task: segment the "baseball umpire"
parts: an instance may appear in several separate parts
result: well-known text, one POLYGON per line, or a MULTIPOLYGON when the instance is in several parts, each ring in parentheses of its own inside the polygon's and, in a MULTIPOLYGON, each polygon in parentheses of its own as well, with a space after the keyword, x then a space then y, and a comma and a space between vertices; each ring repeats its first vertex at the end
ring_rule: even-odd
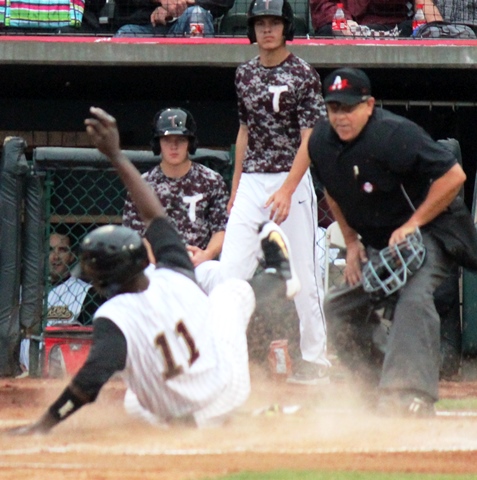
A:
MULTIPOLYGON (((160 201, 129 160, 121 153, 116 120, 101 109, 92 107, 92 117, 85 121, 87 130, 97 148, 109 158, 130 194, 147 226, 146 236, 158 261, 156 268, 146 274, 144 270, 148 267, 147 251, 138 233, 124 226, 108 225, 92 230, 81 243, 80 262, 82 272, 100 292, 110 299, 95 312, 93 343, 85 364, 43 416, 33 424, 12 430, 11 434, 45 433, 84 405, 95 400, 101 388, 115 372, 120 371, 128 387, 125 398, 125 406, 128 412, 152 424, 167 424, 179 418, 199 427, 221 425, 231 412, 246 400, 250 391, 246 329, 255 304, 255 297, 250 284, 245 281, 234 279, 219 285, 208 298, 195 281, 193 265, 180 237, 167 219, 160 201)), ((270 222, 262 227, 260 235, 265 257, 278 274, 281 265, 285 266, 282 244, 286 240, 281 235, 279 227, 270 222)))
POLYGON ((411 121, 375 106, 369 79, 361 69, 343 68, 333 72, 325 79, 323 92, 329 119, 318 121, 308 141, 301 147, 290 176, 300 177, 300 171, 312 162, 325 189, 328 202, 344 236, 347 250, 344 287, 330 290, 325 299, 325 312, 329 325, 329 335, 341 359, 364 384, 363 388, 367 393, 375 392, 378 399, 378 410, 385 415, 425 416, 434 414, 434 404, 437 399, 440 361, 439 346, 440 339, 439 318, 434 305, 433 292, 448 274, 452 261, 426 229, 427 225, 449 205, 458 193, 466 177, 453 154, 434 140, 421 128, 411 121), (399 291, 391 327, 384 344, 378 342, 379 320, 375 313, 370 313, 370 297, 362 286, 362 265, 369 258, 374 258, 382 249, 404 242, 420 228, 427 255, 423 264, 399 291))

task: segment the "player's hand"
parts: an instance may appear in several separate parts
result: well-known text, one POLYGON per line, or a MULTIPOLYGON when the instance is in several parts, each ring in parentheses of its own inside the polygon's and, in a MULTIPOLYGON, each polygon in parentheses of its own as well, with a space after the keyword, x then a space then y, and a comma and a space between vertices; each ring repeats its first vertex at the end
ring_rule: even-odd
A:
POLYGON ((357 240, 347 245, 346 264, 344 271, 344 277, 345 281, 348 285, 352 286, 358 283, 362 280, 362 264, 368 260, 365 249, 361 241, 357 240))
POLYGON ((199 248, 200 247, 187 245, 186 248, 189 254, 191 260, 194 267, 196 267, 202 263, 210 259, 206 251, 199 248))
POLYGON ((33 435, 38 434, 43 435, 49 432, 58 422, 56 419, 51 416, 49 412, 46 412, 39 420, 34 423, 25 426, 19 427, 14 428, 6 431, 7 435, 16 436, 22 436, 33 435))
POLYGON ((15 436, 24 436, 37 434, 41 434, 41 435, 45 434, 50 430, 46 430, 40 427, 39 427, 36 422, 35 424, 27 425, 22 427, 18 427, 11 429, 6 432, 8 435, 15 436))
POLYGON ((288 217, 290 210, 291 203, 291 199, 292 195, 286 192, 282 188, 273 193, 267 201, 264 207, 266 208, 270 207, 270 214, 269 219, 273 221, 279 225, 288 217))
POLYGON ((116 119, 100 108, 95 107, 91 107, 90 112, 95 118, 88 118, 85 120, 86 130, 90 137, 93 143, 99 151, 110 158, 114 158, 121 153, 120 144, 119 133, 117 128, 116 119))

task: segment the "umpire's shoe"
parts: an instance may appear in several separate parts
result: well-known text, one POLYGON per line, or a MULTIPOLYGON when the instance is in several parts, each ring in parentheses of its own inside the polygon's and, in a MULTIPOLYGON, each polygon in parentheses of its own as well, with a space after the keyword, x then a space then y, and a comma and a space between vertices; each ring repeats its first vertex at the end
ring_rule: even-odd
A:
POLYGON ((286 236, 280 227, 275 223, 271 221, 259 225, 259 237, 264 257, 264 268, 265 272, 273 273, 281 275, 286 281, 286 294, 288 299, 292 299, 299 291, 301 287, 300 282, 295 272, 290 254, 290 248, 288 240, 286 236))
POLYGON ((398 391, 381 395, 378 401, 377 410, 378 416, 393 417, 427 418, 435 416, 434 401, 425 394, 410 390, 408 391, 398 391))

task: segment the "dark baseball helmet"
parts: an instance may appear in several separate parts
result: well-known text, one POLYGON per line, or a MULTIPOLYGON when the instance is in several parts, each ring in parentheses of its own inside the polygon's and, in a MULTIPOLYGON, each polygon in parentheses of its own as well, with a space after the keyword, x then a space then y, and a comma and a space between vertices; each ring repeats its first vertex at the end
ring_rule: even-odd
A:
POLYGON ((149 262, 146 248, 139 234, 135 231, 123 226, 107 225, 95 229, 84 238, 80 246, 80 255, 81 277, 88 281, 92 282, 99 292, 108 298, 112 297, 122 290, 123 285, 145 269, 149 262))
POLYGON ((247 34, 251 43, 256 43, 256 37, 254 27, 255 20, 259 17, 268 16, 280 17, 284 22, 284 36, 287 41, 292 41, 294 37, 295 26, 293 10, 287 0, 252 0, 248 10, 248 27, 247 34))
POLYGON ((196 134, 197 132, 197 128, 196 123, 192 115, 188 110, 181 108, 169 108, 159 111, 155 116, 153 122, 153 137, 151 141, 152 150, 155 155, 160 155, 160 145, 159 138, 170 135, 183 135, 189 137, 189 153, 194 154, 197 148, 198 143, 196 134))

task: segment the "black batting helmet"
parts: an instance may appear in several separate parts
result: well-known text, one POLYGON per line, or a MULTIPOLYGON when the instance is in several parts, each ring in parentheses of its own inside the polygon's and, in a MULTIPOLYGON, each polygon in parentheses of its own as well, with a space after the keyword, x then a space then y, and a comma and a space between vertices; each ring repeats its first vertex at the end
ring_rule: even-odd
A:
POLYGON ((151 142, 151 146, 154 154, 158 156, 161 152, 159 138, 170 135, 183 135, 189 137, 189 153, 194 154, 197 148, 198 143, 196 134, 197 130, 196 123, 192 115, 188 110, 181 108, 169 108, 159 111, 155 116, 153 122, 153 136, 151 142))
POLYGON ((284 34, 285 40, 292 41, 294 36, 295 27, 293 9, 287 0, 252 0, 248 10, 248 27, 247 34, 251 43, 256 43, 256 37, 254 27, 255 20, 259 17, 266 16, 272 16, 281 18, 284 22, 284 34))
POLYGON ((145 269, 149 262, 146 248, 139 234, 135 231, 123 226, 107 225, 95 229, 84 238, 80 246, 80 257, 81 275, 86 281, 91 281, 100 293, 109 298, 120 292, 123 285, 145 269))

